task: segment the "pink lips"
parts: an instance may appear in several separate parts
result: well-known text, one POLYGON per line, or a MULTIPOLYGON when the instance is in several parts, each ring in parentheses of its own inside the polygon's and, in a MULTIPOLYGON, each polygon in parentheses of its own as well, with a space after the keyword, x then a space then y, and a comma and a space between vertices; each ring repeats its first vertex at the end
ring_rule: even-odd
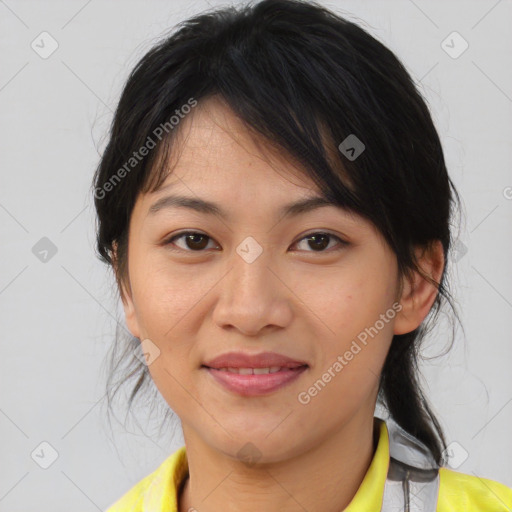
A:
POLYGON ((281 370, 275 373, 270 374, 248 375, 237 374, 211 368, 205 368, 216 380, 229 390, 243 396, 258 396, 267 394, 273 392, 291 382, 307 369, 306 365, 295 369, 281 370))
POLYGON ((229 352, 221 355, 211 360, 204 363, 204 366, 212 368, 223 368, 227 367, 236 368, 262 368, 275 366, 292 368, 302 366, 308 364, 304 361, 295 359, 273 352, 264 352, 252 355, 244 352, 229 352))
POLYGON ((227 389, 242 396, 258 396, 270 393, 290 383, 299 377, 309 366, 304 361, 293 359, 283 355, 272 352, 265 352, 253 355, 240 352, 230 352, 219 356, 207 362, 203 366, 213 378, 227 389), (242 374, 233 373, 233 369, 241 369, 258 369, 267 368, 271 369, 273 373, 242 374))

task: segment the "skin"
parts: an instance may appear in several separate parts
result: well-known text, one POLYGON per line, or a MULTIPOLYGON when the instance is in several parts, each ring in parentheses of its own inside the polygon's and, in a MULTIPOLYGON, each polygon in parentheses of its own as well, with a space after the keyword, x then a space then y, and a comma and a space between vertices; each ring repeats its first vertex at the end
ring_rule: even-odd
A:
MULTIPOLYGON (((343 511, 354 496, 367 471, 375 451, 373 415, 378 391, 378 379, 393 335, 412 331, 423 321, 434 301, 438 290, 418 275, 404 281, 401 293, 396 257, 377 230, 366 220, 335 206, 323 207, 297 217, 279 218, 276 211, 285 203, 319 194, 318 188, 291 163, 292 159, 264 157, 245 127, 221 101, 211 97, 180 122, 180 130, 185 134, 177 161, 159 191, 138 196, 129 226, 128 275, 122 290, 126 322, 134 337, 151 340, 160 352, 149 365, 150 374, 165 400, 181 419, 189 466, 189 477, 179 497, 179 512, 193 507, 200 511, 283 512, 302 510, 325 512, 343 511), (207 360, 232 349, 251 352, 273 351, 308 362, 310 368, 292 383, 263 397, 241 397, 218 385, 201 365, 207 360), (298 393, 307 391, 350 346, 353 340, 398 301, 402 308, 307 405, 298 402, 298 393), (174 207, 148 216, 149 207, 158 199, 172 193, 197 196, 217 203, 231 215, 230 220, 174 207), (249 264, 235 250, 250 235, 264 250, 256 260, 249 264), (327 231, 350 243, 342 246, 335 237, 327 239, 328 247, 317 249, 305 235, 327 231), (258 450, 259 460, 247 465, 236 453, 250 441, 258 450), (192 244, 184 236, 165 246, 173 234, 190 229, 208 236, 192 244)), ((418 252, 422 268, 439 282, 444 264, 441 243, 428 253, 418 252)))

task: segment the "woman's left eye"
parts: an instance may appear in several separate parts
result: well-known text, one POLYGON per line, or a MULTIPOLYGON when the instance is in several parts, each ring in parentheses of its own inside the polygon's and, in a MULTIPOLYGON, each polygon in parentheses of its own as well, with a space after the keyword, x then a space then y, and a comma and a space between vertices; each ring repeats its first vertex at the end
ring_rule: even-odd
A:
MULTIPOLYGON (((172 237, 165 242, 164 245, 176 245, 174 241, 181 239, 185 239, 185 247, 178 247, 178 249, 187 252, 202 252, 208 244, 205 240, 212 240, 210 237, 202 233, 193 231, 189 231, 178 234, 172 237)), ((337 240, 340 246, 338 250, 350 244, 336 235, 326 232, 315 232, 307 235, 302 238, 297 242, 292 245, 296 245, 305 240, 309 247, 314 249, 311 251, 305 251, 308 252, 326 252, 324 249, 329 246, 329 240, 337 240)))
POLYGON ((341 250, 345 246, 349 245, 349 243, 337 236, 333 234, 326 232, 315 232, 307 235, 301 239, 297 243, 297 244, 306 239, 308 246, 314 248, 313 252, 326 252, 322 250, 329 246, 328 240, 333 239, 338 241, 340 246, 337 250, 341 250))

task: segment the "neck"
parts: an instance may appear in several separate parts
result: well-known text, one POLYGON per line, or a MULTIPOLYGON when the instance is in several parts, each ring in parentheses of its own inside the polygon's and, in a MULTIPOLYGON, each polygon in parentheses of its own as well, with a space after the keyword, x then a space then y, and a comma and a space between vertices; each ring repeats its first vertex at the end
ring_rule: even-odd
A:
POLYGON ((295 512, 299 510, 321 512, 339 512, 345 509, 355 495, 371 463, 375 452, 378 434, 374 429, 373 416, 356 417, 320 444, 289 458, 269 463, 246 464, 212 448, 183 423, 183 430, 187 448, 189 475, 179 495, 179 512, 198 509, 202 512, 254 512, 264 510, 268 512, 295 512))

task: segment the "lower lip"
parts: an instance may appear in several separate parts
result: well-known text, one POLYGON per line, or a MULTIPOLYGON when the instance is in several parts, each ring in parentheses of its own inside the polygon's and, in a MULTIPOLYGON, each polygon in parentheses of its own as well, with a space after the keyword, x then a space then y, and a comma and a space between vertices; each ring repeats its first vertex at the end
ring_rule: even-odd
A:
POLYGON ((268 394, 277 390, 297 379, 308 367, 303 366, 295 369, 285 370, 280 370, 279 372, 266 374, 239 374, 207 367, 203 367, 215 380, 223 385, 226 389, 243 396, 259 396, 268 394))

